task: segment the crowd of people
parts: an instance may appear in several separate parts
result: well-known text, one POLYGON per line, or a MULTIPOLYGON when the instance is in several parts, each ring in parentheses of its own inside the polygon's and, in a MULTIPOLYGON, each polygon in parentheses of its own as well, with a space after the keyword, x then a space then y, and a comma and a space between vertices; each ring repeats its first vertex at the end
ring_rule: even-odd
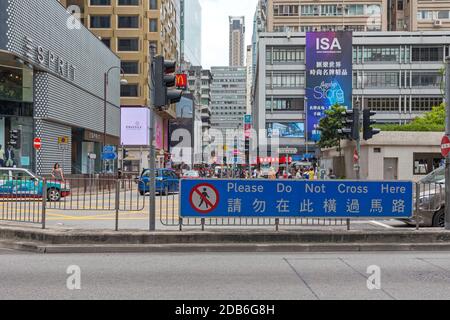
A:
MULTIPOLYGON (((295 167, 293 166, 288 168, 284 167, 276 169, 275 167, 264 168, 257 166, 250 169, 244 167, 224 166, 218 166, 214 167, 208 166, 194 168, 198 172, 199 178, 225 178, 230 179, 234 178, 245 179, 286 179, 311 180, 338 179, 331 168, 328 172, 315 166, 305 167, 295 167)), ((181 177, 187 172, 190 171, 189 166, 181 166, 177 168, 174 168, 176 173, 181 177)))

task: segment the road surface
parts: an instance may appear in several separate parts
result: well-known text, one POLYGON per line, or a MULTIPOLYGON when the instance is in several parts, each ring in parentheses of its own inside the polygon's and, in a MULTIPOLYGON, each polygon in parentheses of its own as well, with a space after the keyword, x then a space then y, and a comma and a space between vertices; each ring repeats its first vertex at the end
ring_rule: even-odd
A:
POLYGON ((144 254, 71 254, 51 255, 27 254, 6 250, 0 250, 0 299, 195 299, 266 299, 270 300, 285 299, 450 299, 450 253, 404 253, 334 253, 328 254, 234 253, 144 254), (68 290, 67 285, 67 268, 74 265, 80 267, 80 290, 68 290), (380 267, 380 289, 369 290, 367 286, 368 267, 380 267))

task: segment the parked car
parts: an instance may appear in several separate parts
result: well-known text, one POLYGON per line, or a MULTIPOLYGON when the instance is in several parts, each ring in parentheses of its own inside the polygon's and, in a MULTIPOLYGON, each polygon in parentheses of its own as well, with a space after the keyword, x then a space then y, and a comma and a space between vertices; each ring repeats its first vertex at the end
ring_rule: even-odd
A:
MULTIPOLYGON (((419 204, 419 210, 417 216, 418 217, 420 226, 427 227, 445 227, 445 167, 440 167, 419 181, 421 188, 420 187, 419 204)), ((416 224, 416 212, 412 219, 401 220, 409 224, 416 224)), ((414 199, 414 210, 416 210, 416 199, 414 199)))
POLYGON ((193 170, 189 170, 191 171, 186 171, 186 172, 182 174, 182 178, 187 179, 192 179, 199 178, 200 176, 200 175, 199 171, 193 170))
MULTIPOLYGON (((41 198, 43 194, 43 179, 37 176, 26 169, 16 168, 0 168, 0 197, 24 197, 41 198)), ((47 188, 47 200, 54 202, 62 200, 60 199, 70 195, 70 188, 69 183, 49 179, 46 184, 47 188)))
MULTIPOLYGON (((180 180, 174 171, 170 169, 156 169, 156 174, 155 172, 156 179, 155 183, 156 187, 156 192, 162 195, 166 195, 168 193, 174 193, 179 191, 179 182, 180 180)), ((145 195, 145 193, 149 192, 149 188, 150 184, 149 181, 150 169, 144 169, 139 179, 138 186, 139 193, 142 195, 145 195)))

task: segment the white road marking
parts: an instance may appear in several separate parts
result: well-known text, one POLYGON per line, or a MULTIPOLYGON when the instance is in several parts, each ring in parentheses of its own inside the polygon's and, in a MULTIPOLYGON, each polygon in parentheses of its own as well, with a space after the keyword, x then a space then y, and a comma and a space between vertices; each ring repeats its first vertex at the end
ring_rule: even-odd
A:
POLYGON ((369 222, 375 225, 380 226, 387 229, 394 229, 394 227, 377 221, 371 221, 369 222))

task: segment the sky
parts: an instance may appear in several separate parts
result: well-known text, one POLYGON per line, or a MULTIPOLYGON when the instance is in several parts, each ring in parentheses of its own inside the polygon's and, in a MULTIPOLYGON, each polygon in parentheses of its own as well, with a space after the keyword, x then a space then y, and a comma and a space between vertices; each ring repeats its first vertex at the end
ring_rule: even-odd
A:
POLYGON ((245 16, 246 24, 246 46, 251 44, 253 28, 253 19, 256 7, 257 0, 199 0, 202 7, 202 66, 207 69, 213 66, 227 66, 229 62, 228 58, 229 42, 229 25, 228 16, 245 16))

